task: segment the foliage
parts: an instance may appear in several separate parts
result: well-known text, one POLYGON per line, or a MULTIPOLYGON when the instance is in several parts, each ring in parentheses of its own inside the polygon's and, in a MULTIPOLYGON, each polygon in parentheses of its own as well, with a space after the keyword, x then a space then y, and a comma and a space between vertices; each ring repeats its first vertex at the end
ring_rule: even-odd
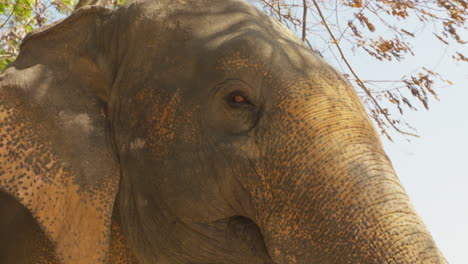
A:
MULTIPOLYGON (((79 0, 0 0, 0 71, 4 70, 15 58, 19 51, 19 45, 27 33, 34 29, 51 23, 67 16, 73 11, 79 0)), ((114 0, 106 2, 106 6, 115 7, 123 4, 123 0, 114 0)))
POLYGON ((45 1, 39 0, 0 0, 0 42, 1 46, 0 53, 0 70, 3 70, 7 65, 13 61, 18 53, 19 44, 26 34, 33 29, 52 22, 62 16, 66 15, 73 10, 74 0, 45 1))
MULTIPOLYGON (((344 0, 340 1, 312 0, 247 0, 265 11, 298 34, 307 45, 312 48, 311 41, 319 53, 326 49, 337 59, 341 69, 358 90, 364 91, 362 98, 368 109, 371 116, 384 134, 391 140, 389 131, 393 130, 406 135, 415 135, 406 131, 412 127, 398 118, 393 117, 384 105, 391 105, 402 115, 406 109, 416 110, 415 102, 419 101, 425 108, 429 109, 429 98, 438 99, 435 87, 444 83, 452 85, 450 81, 445 79, 438 73, 424 66, 417 73, 406 75, 394 80, 365 80, 360 78, 341 47, 345 45, 352 51, 361 51, 377 61, 402 61, 415 54, 412 44, 423 30, 430 30, 435 38, 445 45, 452 47, 452 57, 455 62, 468 63, 467 55, 456 48, 468 44, 463 35, 467 30, 468 0, 344 0), (387 82, 398 83, 397 88, 385 89, 380 85, 387 82), (323 48, 320 52, 320 42, 323 48)), ((52 22, 70 14, 77 4, 77 0, 0 0, 0 70, 6 68, 14 59, 18 52, 19 43, 26 33, 33 29, 52 22)), ((122 4, 124 0, 82 0, 78 5, 98 4, 113 8, 122 4)))

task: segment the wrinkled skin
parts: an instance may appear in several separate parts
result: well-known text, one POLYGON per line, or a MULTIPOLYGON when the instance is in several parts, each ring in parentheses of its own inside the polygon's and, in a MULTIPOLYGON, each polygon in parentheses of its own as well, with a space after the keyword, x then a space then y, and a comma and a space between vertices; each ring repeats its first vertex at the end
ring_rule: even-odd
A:
POLYGON ((215 263, 340 264, 433 264, 446 263, 420 218, 416 214, 381 145, 378 136, 353 89, 344 78, 285 29, 243 1, 235 0, 137 1, 115 11, 97 7, 83 8, 62 22, 28 36, 23 43, 18 59, 0 78, 0 263, 70 263, 209 264, 215 263))

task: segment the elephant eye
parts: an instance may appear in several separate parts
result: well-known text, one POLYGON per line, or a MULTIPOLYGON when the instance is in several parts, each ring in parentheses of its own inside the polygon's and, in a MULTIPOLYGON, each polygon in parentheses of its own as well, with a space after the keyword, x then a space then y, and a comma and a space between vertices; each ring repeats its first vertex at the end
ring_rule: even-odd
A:
POLYGON ((233 92, 228 95, 227 100, 229 104, 235 107, 251 104, 249 100, 248 100, 246 96, 239 92, 233 92))

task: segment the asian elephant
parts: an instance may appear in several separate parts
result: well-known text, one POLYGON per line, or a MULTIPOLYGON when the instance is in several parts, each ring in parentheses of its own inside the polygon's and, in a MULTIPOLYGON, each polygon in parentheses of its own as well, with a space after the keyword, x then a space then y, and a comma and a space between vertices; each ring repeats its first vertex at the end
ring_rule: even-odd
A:
POLYGON ((242 0, 150 0, 132 2, 115 10, 94 6, 81 8, 62 21, 28 35, 23 42, 18 59, 0 76, 0 263, 131 264, 428 264, 446 263, 422 221, 416 214, 383 149, 378 136, 358 97, 346 79, 280 24, 242 0))

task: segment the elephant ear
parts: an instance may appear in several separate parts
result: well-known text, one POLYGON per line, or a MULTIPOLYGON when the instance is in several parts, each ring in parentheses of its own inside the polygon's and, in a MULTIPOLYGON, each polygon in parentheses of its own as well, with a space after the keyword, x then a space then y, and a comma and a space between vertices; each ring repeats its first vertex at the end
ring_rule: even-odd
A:
POLYGON ((116 155, 114 154, 106 103, 112 80, 110 63, 104 50, 110 50, 107 36, 113 24, 111 11, 101 7, 85 7, 59 23, 28 36, 23 43, 17 61, 0 76, 0 191, 6 192, 29 210, 54 247, 57 259, 64 264, 106 263, 108 252, 112 210, 118 187, 120 171, 116 155))

